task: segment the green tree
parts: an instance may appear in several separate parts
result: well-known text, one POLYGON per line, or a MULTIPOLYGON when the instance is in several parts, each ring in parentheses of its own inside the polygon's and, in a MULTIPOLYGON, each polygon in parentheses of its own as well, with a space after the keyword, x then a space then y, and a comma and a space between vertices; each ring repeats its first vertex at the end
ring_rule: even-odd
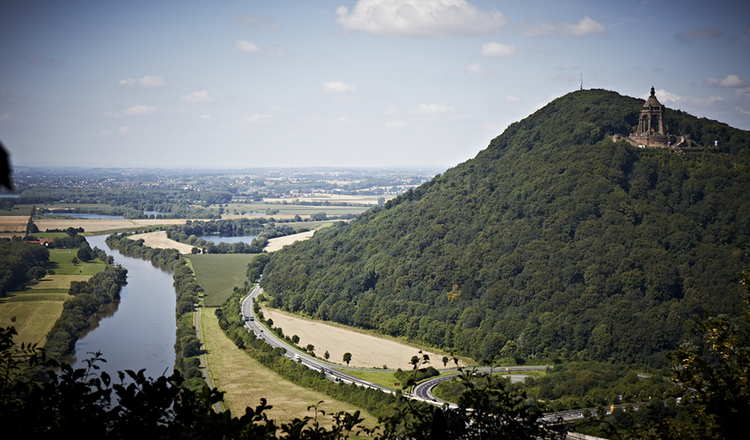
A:
POLYGON ((372 433, 359 425, 362 420, 359 412, 332 414, 331 428, 322 427, 321 420, 325 412, 318 410, 318 404, 310 407, 314 412, 314 417, 297 418, 279 425, 268 418, 266 412, 271 408, 263 398, 255 409, 248 407, 241 417, 233 416, 230 411, 218 413, 213 409, 222 399, 223 393, 204 384, 201 390, 195 392, 185 387, 183 378, 177 369, 170 377, 146 378, 143 370, 118 372, 119 381, 114 381, 105 371, 97 375, 98 363, 103 361, 98 353, 91 359, 87 360, 85 369, 73 369, 70 365, 51 362, 36 346, 16 345, 14 337, 17 333, 13 327, 0 328, 0 422, 4 438, 57 439, 71 437, 106 439, 156 438, 165 439, 208 438, 237 438, 279 440, 345 439, 352 433, 372 433))
POLYGON ((383 439, 407 438, 420 440, 435 439, 550 439, 562 438, 561 434, 549 429, 542 421, 543 412, 532 399, 528 399, 524 392, 515 391, 509 381, 496 376, 486 375, 480 378, 475 377, 476 371, 462 371, 459 381, 464 388, 456 409, 438 408, 431 405, 417 405, 409 404, 403 407, 392 416, 383 420, 383 439))
POLYGON ((43 267, 39 266, 34 266, 29 270, 28 275, 27 275, 29 279, 35 280, 39 280, 43 278, 47 275, 47 272, 43 267))
POLYGON ((343 354, 343 360, 347 365, 348 366, 352 358, 352 357, 351 353, 347 352, 343 354))
POLYGON ((661 439, 736 439, 746 437, 750 429, 750 269, 746 268, 743 274, 742 283, 746 288, 744 295, 744 312, 741 319, 734 321, 725 316, 711 317, 704 320, 696 320, 695 327, 702 336, 702 344, 685 343, 668 356, 675 374, 674 380, 683 390, 682 404, 689 409, 691 417, 688 421, 674 420, 657 422, 654 430, 661 439))

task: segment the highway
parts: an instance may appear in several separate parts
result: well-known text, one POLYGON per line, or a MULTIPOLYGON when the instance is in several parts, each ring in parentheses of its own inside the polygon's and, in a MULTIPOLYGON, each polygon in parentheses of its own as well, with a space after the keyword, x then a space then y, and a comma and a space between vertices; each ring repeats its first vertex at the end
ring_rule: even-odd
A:
MULTIPOLYGON (((422 400, 441 406, 444 404, 453 405, 453 404, 440 399, 433 395, 432 389, 440 383, 458 377, 461 373, 457 372, 453 374, 448 374, 438 377, 428 379, 420 383, 414 387, 412 392, 413 396, 422 400)), ((479 374, 486 374, 492 371, 520 372, 527 371, 543 371, 548 367, 544 366, 513 366, 511 367, 485 367, 475 370, 479 374)), ((521 374, 509 374, 511 382, 522 382, 528 376, 521 374)))
POLYGON ((253 309, 253 299, 257 297, 263 291, 257 283, 254 288, 247 297, 244 298, 241 304, 241 315, 250 319, 245 321, 245 327, 250 331, 254 333, 257 338, 261 338, 267 343, 273 347, 285 348, 286 352, 285 356, 294 361, 302 364, 311 369, 324 372, 328 378, 334 381, 340 381, 349 384, 353 383, 359 386, 376 389, 393 394, 393 390, 372 383, 347 374, 337 369, 339 366, 311 356, 295 347, 279 337, 274 333, 267 330, 257 322, 253 309))
MULTIPOLYGON (((263 292, 257 283, 248 296, 243 299, 240 307, 242 319, 248 318, 245 322, 245 328, 254 333, 257 338, 261 338, 272 347, 280 347, 286 350, 285 356, 312 369, 324 372, 328 379, 380 390, 387 393, 393 394, 394 390, 380 386, 345 373, 339 370, 340 366, 311 356, 283 340, 274 333, 265 329, 257 320, 253 310, 253 299, 263 292)), ((461 374, 457 370, 454 374, 447 374, 439 377, 426 380, 414 387, 411 394, 404 393, 405 397, 423 401, 441 407, 445 404, 455 408, 455 404, 441 400, 432 394, 432 389, 440 382, 454 378, 461 374)), ((500 372, 504 370, 510 373, 518 373, 526 371, 544 371, 547 366, 510 366, 508 367, 483 367, 476 370, 477 374, 487 374, 494 370, 500 372)), ((582 410, 548 414, 543 418, 550 421, 562 419, 569 420, 583 418, 582 410)), ((526 376, 522 374, 510 374, 511 382, 523 381, 526 376)))

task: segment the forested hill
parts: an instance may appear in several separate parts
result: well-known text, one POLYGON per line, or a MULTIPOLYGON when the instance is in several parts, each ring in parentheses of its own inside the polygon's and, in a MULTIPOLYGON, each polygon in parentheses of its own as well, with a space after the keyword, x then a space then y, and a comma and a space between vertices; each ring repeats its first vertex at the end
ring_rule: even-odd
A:
POLYGON ((665 352, 674 348, 685 334, 684 320, 695 315, 740 312, 739 270, 747 263, 750 238, 750 132, 667 109, 667 130, 674 134, 689 133, 695 146, 680 153, 664 149, 637 149, 624 142, 612 143, 610 135, 633 133, 643 101, 600 90, 570 92, 521 121, 513 124, 473 159, 452 168, 426 184, 368 212, 354 222, 318 232, 313 238, 272 254, 261 281, 274 306, 328 320, 402 336, 480 359, 496 356, 522 358, 577 358, 661 364, 665 352))

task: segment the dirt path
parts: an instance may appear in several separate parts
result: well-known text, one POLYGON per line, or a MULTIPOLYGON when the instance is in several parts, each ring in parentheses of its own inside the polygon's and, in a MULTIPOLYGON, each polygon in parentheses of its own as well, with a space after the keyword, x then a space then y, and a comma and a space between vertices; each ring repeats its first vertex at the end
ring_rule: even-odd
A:
MULTIPOLYGON (((359 332, 319 321, 306 320, 299 317, 272 309, 263 309, 265 319, 272 319, 275 327, 282 328, 284 335, 297 335, 300 339, 298 346, 305 347, 311 343, 314 347, 316 356, 323 358, 324 352, 328 351, 330 355, 330 361, 343 364, 343 356, 347 351, 353 355, 349 366, 369 368, 376 367, 381 369, 384 365, 390 369, 411 369, 410 359, 415 355, 419 355, 419 349, 390 339, 376 337, 363 332, 359 332)), ((431 366, 439 369, 443 369, 442 356, 431 352, 422 351, 430 356, 431 366)))

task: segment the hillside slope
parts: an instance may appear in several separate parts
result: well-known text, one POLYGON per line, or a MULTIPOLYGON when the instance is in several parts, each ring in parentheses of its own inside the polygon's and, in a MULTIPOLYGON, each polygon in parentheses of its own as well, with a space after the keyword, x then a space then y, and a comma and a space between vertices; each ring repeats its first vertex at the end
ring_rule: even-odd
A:
POLYGON ((738 313, 740 306, 738 276, 750 244, 750 134, 719 123, 667 110, 668 131, 690 134, 697 147, 679 154, 662 149, 637 149, 624 142, 612 143, 610 135, 632 133, 643 101, 600 90, 574 92, 556 100, 508 129, 474 158, 451 169, 422 186, 368 212, 350 224, 323 230, 309 240, 281 250, 270 257, 262 282, 275 307, 408 338, 479 359, 492 356, 513 357, 579 358, 660 364, 666 351, 673 349, 684 335, 684 319, 705 313, 738 313))

